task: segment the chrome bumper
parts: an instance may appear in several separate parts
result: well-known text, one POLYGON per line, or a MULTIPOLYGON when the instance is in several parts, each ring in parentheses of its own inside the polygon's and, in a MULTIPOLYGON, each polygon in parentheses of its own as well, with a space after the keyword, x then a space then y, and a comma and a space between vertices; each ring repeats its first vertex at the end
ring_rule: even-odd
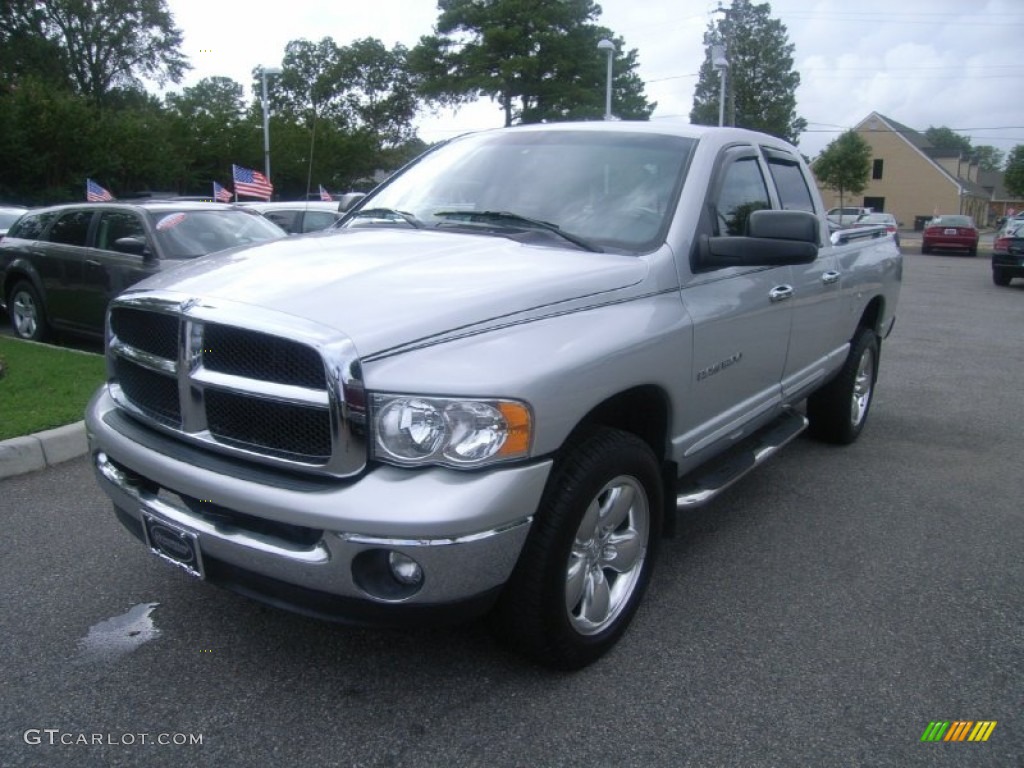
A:
POLYGON ((196 462, 195 449, 168 450, 167 438, 125 424, 104 388, 92 399, 85 417, 97 481, 113 502, 126 526, 139 536, 146 516, 193 534, 204 560, 227 564, 234 573, 245 573, 304 589, 381 605, 429 605, 457 603, 496 589, 507 580, 519 556, 551 467, 549 461, 482 472, 461 472, 439 468, 416 471, 381 466, 355 481, 321 481, 314 487, 286 483, 271 475, 262 483, 258 469, 247 467, 236 473, 217 471, 196 462), (413 559, 422 569, 423 581, 413 593, 397 595, 367 587, 367 574, 358 572, 369 551, 398 552, 413 559), (303 530, 303 537, 276 536, 276 530, 303 530), (203 513, 206 503, 214 510, 238 513, 237 517, 203 513))

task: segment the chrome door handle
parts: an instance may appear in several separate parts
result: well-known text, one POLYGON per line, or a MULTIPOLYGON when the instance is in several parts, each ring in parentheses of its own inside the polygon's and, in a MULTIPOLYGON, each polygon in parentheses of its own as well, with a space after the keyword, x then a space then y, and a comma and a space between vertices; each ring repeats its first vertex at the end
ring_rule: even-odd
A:
POLYGON ((823 283, 827 285, 835 283, 839 281, 840 277, 840 273, 833 271, 829 271, 822 274, 821 278, 823 283))
POLYGON ((88 266, 94 267, 98 267, 102 266, 101 262, 94 260, 90 259, 86 259, 84 263, 88 266))
POLYGON ((770 301, 773 303, 780 302, 792 298, 793 294, 793 290, 792 286, 786 285, 781 285, 772 289, 769 294, 770 301))

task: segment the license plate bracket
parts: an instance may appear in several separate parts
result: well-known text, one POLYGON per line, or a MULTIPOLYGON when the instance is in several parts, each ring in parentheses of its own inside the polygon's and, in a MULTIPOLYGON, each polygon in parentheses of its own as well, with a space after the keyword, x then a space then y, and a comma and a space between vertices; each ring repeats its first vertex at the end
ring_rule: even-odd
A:
POLYGON ((205 579, 205 575, 198 535, 181 527, 143 511, 143 528, 147 545, 152 553, 164 560, 184 570, 196 578, 205 579))

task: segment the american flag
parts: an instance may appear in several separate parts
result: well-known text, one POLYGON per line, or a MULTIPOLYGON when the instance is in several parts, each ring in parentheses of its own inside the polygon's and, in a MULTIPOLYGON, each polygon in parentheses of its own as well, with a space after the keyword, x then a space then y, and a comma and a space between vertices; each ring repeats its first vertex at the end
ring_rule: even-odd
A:
POLYGON ((213 196, 214 200, 222 202, 231 202, 233 193, 228 189, 222 186, 214 180, 213 185, 213 196))
POLYGON ((86 189, 86 193, 87 201, 92 202, 101 202, 114 200, 113 195, 107 190, 92 180, 87 178, 86 189))
POLYGON ((330 202, 333 200, 330 194, 323 186, 324 185, 319 185, 319 193, 321 201, 325 201, 330 202))
POLYGON ((233 165, 233 178, 236 194, 245 195, 270 200, 273 191, 273 187, 269 180, 262 174, 256 171, 235 165, 233 165))

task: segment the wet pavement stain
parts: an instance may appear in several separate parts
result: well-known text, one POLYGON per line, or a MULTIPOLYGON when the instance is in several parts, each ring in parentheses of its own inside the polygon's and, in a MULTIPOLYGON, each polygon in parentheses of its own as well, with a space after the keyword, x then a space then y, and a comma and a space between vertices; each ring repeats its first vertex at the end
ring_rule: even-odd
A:
POLYGON ((114 661, 135 650, 144 643, 159 637, 162 632, 154 626, 151 614, 160 603, 144 603, 132 607, 127 613, 104 620, 90 627, 88 635, 78 641, 79 653, 75 661, 79 663, 102 662, 114 661))

